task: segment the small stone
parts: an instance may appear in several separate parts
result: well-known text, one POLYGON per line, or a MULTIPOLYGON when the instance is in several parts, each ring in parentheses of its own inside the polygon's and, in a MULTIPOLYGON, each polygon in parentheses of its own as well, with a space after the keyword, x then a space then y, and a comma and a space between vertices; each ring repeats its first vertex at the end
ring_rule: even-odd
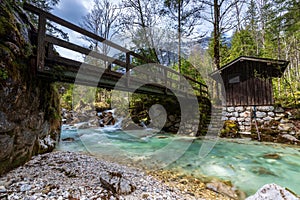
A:
POLYGON ((235 110, 235 108, 233 107, 227 107, 227 111, 230 112, 234 112, 235 110))
POLYGON ((25 184, 20 187, 20 191, 23 192, 30 190, 32 186, 28 184, 25 184))
POLYGON ((264 117, 263 120, 267 122, 271 121, 272 119, 273 121, 273 118, 268 116, 266 117, 264 117))
POLYGON ((264 111, 265 112, 269 112, 274 110, 274 107, 272 106, 260 106, 256 108, 258 109, 256 110, 264 111))
POLYGON ((284 123, 289 123, 289 120, 287 119, 282 119, 281 118, 280 123, 286 124, 284 123))
POLYGON ((275 116, 278 117, 282 118, 286 116, 285 115, 284 113, 276 113, 275 116))
POLYGON ((241 117, 239 118, 237 118, 238 123, 239 122, 243 122, 245 119, 241 117))
POLYGON ((247 111, 240 113, 240 117, 249 118, 251 117, 251 112, 247 111))
POLYGON ((251 126, 245 126, 245 131, 249 131, 250 133, 251 129, 251 126))
POLYGON ((243 125, 248 126, 252 125, 251 124, 251 122, 249 121, 245 121, 243 124, 243 125))
POLYGON ((281 117, 276 117, 274 119, 277 121, 279 121, 283 118, 281 117))
POLYGON ((267 116, 268 115, 264 112, 257 111, 256 113, 256 117, 259 118, 263 118, 267 116))
POLYGON ((70 194, 68 191, 64 191, 63 193, 63 197, 66 198, 68 198, 70 194))
POLYGON ((240 127, 239 125, 239 129, 242 131, 245 131, 245 126, 241 125, 240 127))
POLYGON ((273 117, 275 116, 275 113, 273 112, 268 112, 268 114, 267 112, 268 116, 273 117))
POLYGON ((278 125, 278 129, 282 131, 287 131, 291 130, 295 127, 293 123, 286 123, 284 124, 282 123, 278 125))
POLYGON ((233 115, 234 114, 230 112, 226 112, 225 115, 227 117, 232 117, 233 115))
POLYGON ((292 135, 296 135, 296 132, 294 131, 290 131, 289 134, 292 135))
POLYGON ((149 196, 149 194, 147 193, 143 193, 142 195, 142 199, 147 199, 149 196))
POLYGON ((246 112, 247 111, 251 112, 253 110, 251 106, 247 106, 246 108, 246 112))
POLYGON ((257 123, 262 124, 265 122, 261 119, 256 119, 257 123))
POLYGON ((237 112, 233 112, 232 115, 233 113, 233 117, 239 117, 239 113, 237 112))
POLYGON ((181 179, 179 182, 179 183, 184 184, 184 185, 188 183, 188 180, 186 179, 181 179))
POLYGON ((224 121, 228 120, 230 118, 222 116, 221 120, 224 121))
POLYGON ((236 107, 235 106, 235 111, 238 112, 243 112, 245 110, 244 107, 240 106, 236 107))
POLYGON ((252 118, 249 117, 245 118, 246 123, 247 122, 250 122, 251 124, 251 119, 252 118))
POLYGON ((274 110, 275 113, 283 113, 284 111, 285 110, 281 107, 276 107, 274 110))
POLYGON ((0 193, 6 193, 7 191, 5 187, 6 186, 0 186, 0 193))

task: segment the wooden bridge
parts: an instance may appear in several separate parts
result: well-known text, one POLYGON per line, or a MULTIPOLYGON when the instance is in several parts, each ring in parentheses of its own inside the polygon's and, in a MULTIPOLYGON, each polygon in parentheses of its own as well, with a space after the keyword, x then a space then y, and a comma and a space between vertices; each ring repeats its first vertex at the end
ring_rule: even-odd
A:
POLYGON ((208 91, 207 86, 192 78, 181 74, 172 69, 156 63, 132 51, 81 28, 58 17, 31 5, 25 3, 23 8, 38 16, 38 28, 35 34, 36 55, 35 59, 36 71, 36 75, 41 78, 53 81, 67 82, 72 83, 87 85, 110 89, 116 89, 116 83, 118 84, 117 89, 127 91, 150 94, 173 95, 175 91, 177 95, 187 97, 196 95, 198 97, 208 97, 208 91), (67 28, 84 36, 92 39, 122 54, 125 60, 118 59, 93 51, 89 49, 48 34, 46 26, 48 22, 53 22, 62 27, 67 28), (90 64, 94 62, 81 62, 61 56, 55 51, 54 46, 62 47, 69 50, 91 57, 91 59, 98 60, 108 64, 90 64), (145 63, 151 63, 142 68, 135 66, 133 60, 139 60, 145 63), (83 74, 79 69, 84 69, 83 74), (188 81, 182 81, 183 77, 188 81), (193 90, 189 90, 190 86, 193 90))

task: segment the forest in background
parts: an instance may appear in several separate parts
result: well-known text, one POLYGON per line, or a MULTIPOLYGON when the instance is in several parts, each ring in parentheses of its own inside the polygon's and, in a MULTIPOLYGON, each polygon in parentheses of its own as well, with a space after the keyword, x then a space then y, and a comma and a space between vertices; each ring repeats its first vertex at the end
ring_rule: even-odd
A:
MULTIPOLYGON (((282 78, 274 79, 274 95, 276 103, 286 107, 300 107, 300 101, 300 21, 300 0, 166 0, 124 0, 120 1, 102 0, 94 0, 94 5, 88 15, 82 17, 80 26, 106 39, 116 42, 125 43, 124 46, 155 61, 173 68, 209 85, 214 84, 206 75, 240 56, 250 56, 266 58, 288 60, 290 63, 282 78)), ((109 47, 91 39, 85 38, 91 49, 107 55, 112 54, 109 47)), ((51 11, 52 7, 57 4, 60 0, 50 0, 42 1, 30 0, 26 2, 32 3, 46 10, 51 11)), ((110 102, 110 92, 99 88, 96 95, 102 101, 110 102)), ((69 35, 53 25, 49 24, 51 33, 67 39, 69 35)), ((63 101, 68 103, 70 92, 64 92, 63 101)), ((67 91, 73 88, 64 85, 67 91)), ((135 64, 144 64, 137 60, 135 64)), ((106 68, 108 63, 101 63, 106 68)), ((212 97, 216 95, 214 90, 212 97)), ((117 54, 113 56, 121 56, 117 54)))

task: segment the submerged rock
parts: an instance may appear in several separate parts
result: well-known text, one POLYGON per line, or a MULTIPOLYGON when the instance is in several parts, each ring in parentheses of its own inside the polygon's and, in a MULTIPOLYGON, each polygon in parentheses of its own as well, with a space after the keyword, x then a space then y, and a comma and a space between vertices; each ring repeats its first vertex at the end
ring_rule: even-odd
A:
POLYGON ((275 173, 270 170, 263 167, 254 167, 256 168, 252 168, 251 171, 256 174, 259 175, 264 175, 277 176, 275 173))
POLYGON ((228 185, 222 182, 210 182, 212 183, 207 183, 206 186, 207 188, 219 193, 223 194, 231 198, 235 199, 239 198, 238 197, 236 193, 237 191, 230 185, 228 185))
POLYGON ((261 188, 253 195, 245 199, 248 200, 288 200, 299 200, 299 198, 295 195, 289 191, 287 189, 273 183, 271 184, 269 184, 265 185, 261 188))
POLYGON ((75 139, 71 137, 66 137, 68 138, 63 138, 62 141, 70 142, 74 142, 75 140, 75 139))
POLYGON ((168 136, 164 136, 160 135, 161 136, 155 136, 159 139, 164 139, 168 138, 168 136))
POLYGON ((269 154, 264 154, 263 157, 267 159, 280 159, 281 158, 279 154, 273 153, 267 153, 269 154))

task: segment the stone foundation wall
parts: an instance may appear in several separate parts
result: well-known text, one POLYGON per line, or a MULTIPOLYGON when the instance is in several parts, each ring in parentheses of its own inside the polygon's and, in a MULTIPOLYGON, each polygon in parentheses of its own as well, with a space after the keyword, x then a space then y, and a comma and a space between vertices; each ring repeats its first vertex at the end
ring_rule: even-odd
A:
POLYGON ((231 120, 238 124, 239 134, 245 134, 249 136, 254 140, 258 140, 268 142, 284 143, 289 144, 300 145, 300 135, 299 118, 296 117, 295 112, 294 114, 279 107, 275 108, 272 106, 257 106, 254 110, 254 107, 248 106, 239 106, 237 107, 227 107, 223 108, 223 120, 231 120), (255 124, 254 116, 256 116, 257 126, 257 130, 255 124), (261 134, 258 137, 258 132, 261 134), (256 112, 253 111, 256 110, 256 112))
POLYGON ((251 126, 254 121, 254 114, 256 117, 256 121, 260 124, 267 124, 271 121, 274 120, 284 122, 281 120, 283 120, 285 116, 284 109, 280 108, 276 108, 273 106, 239 106, 235 107, 224 107, 223 110, 223 118, 221 118, 225 121, 228 120, 237 121, 240 129, 242 131, 251 131, 251 126))
POLYGON ((139 126, 142 120, 148 128, 153 128, 161 130, 170 133, 186 135, 196 137, 203 135, 205 135, 207 131, 208 121, 211 109, 211 105, 209 99, 205 97, 198 98, 199 113, 196 109, 191 102, 195 102, 185 98, 180 101, 185 103, 185 111, 181 106, 176 96, 158 96, 144 95, 145 100, 141 101, 138 103, 135 102, 130 109, 130 116, 124 116, 124 119, 122 123, 122 128, 126 130, 139 128, 139 126), (161 112, 158 110, 155 114, 150 117, 149 110, 152 106, 157 104, 161 105, 165 112, 161 112), (131 119, 135 123, 133 124, 131 123, 131 119), (126 120, 127 117, 130 120, 126 120))

